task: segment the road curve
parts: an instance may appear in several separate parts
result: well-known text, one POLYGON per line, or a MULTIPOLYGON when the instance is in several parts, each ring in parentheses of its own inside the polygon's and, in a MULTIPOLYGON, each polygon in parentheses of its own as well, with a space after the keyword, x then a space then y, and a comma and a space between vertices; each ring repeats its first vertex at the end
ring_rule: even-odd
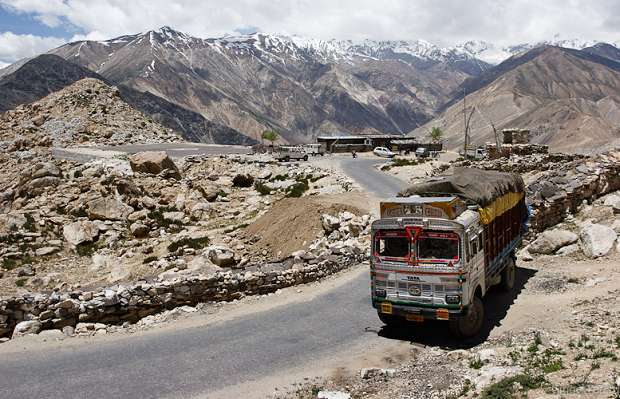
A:
POLYGON ((405 182, 397 178, 382 172, 377 169, 375 166, 386 162, 384 159, 370 158, 346 158, 341 161, 341 168, 347 175, 356 181, 367 191, 373 194, 378 198, 385 198, 392 197, 398 192, 408 186, 405 182))
MULTIPOLYGON (((229 386, 284 372, 292 366, 303 364, 347 347, 363 338, 376 340, 376 332, 370 338, 365 329, 380 330, 381 324, 370 304, 368 274, 360 273, 358 277, 339 287, 316 297, 310 301, 278 308, 207 326, 162 331, 142 336, 125 337, 109 342, 96 342, 67 349, 51 349, 6 356, 0 361, 0 397, 7 399, 49 397, 66 399, 104 396, 110 398, 145 397, 188 397, 208 394, 229 386)), ((404 184, 372 167, 377 160, 361 159, 343 160, 343 169, 364 187, 379 197, 392 196, 404 184)))

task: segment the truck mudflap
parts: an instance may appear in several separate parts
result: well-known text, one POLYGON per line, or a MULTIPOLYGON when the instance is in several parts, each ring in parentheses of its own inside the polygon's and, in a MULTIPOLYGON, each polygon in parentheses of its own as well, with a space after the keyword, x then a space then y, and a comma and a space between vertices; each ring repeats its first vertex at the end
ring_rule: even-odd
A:
POLYGON ((409 321, 420 322, 427 320, 448 320, 460 317, 462 315, 466 314, 467 310, 467 306, 462 308, 459 306, 449 305, 445 307, 440 306, 434 307, 427 307, 412 305, 407 305, 395 303, 384 299, 375 298, 373 301, 373 307, 377 309, 378 312, 402 317, 409 321))

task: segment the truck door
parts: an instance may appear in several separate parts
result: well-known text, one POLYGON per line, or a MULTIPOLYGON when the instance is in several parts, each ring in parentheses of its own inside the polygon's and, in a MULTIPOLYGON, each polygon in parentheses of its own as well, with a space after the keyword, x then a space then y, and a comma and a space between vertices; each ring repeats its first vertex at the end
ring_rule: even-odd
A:
POLYGON ((466 238, 468 243, 469 257, 468 263, 469 269, 469 276, 471 295, 473 295, 474 291, 479 284, 484 293, 486 289, 484 279, 485 275, 484 262, 484 252, 482 236, 483 232, 481 231, 478 232, 472 231, 467 233, 466 238))

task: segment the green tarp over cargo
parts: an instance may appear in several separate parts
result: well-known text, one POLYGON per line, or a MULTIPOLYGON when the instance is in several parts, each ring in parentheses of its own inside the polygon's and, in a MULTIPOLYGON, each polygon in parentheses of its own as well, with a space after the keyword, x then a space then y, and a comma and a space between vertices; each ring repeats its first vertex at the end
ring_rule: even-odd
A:
POLYGON ((414 185, 400 192, 397 196, 406 197, 414 195, 427 196, 443 195, 450 194, 458 196, 467 202, 472 202, 482 207, 486 207, 492 204, 496 200, 509 193, 524 193, 525 187, 522 177, 518 174, 484 170, 473 168, 455 168, 453 174, 436 178, 419 184, 414 185))

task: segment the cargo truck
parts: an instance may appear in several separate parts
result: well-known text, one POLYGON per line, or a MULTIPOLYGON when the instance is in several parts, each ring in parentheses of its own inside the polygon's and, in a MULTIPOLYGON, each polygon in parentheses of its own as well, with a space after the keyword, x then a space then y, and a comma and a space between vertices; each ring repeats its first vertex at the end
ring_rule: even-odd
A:
POLYGON ((484 299, 491 286, 499 284, 504 290, 511 290, 515 283, 515 250, 519 245, 526 230, 528 212, 525 202, 523 179, 517 174, 462 168, 455 170, 452 175, 428 181, 405 190, 396 197, 380 203, 380 219, 373 222, 371 230, 371 288, 372 304, 377 310, 380 319, 387 325, 409 326, 430 319, 446 321, 451 332, 458 337, 471 337, 480 333, 484 323, 484 299))

